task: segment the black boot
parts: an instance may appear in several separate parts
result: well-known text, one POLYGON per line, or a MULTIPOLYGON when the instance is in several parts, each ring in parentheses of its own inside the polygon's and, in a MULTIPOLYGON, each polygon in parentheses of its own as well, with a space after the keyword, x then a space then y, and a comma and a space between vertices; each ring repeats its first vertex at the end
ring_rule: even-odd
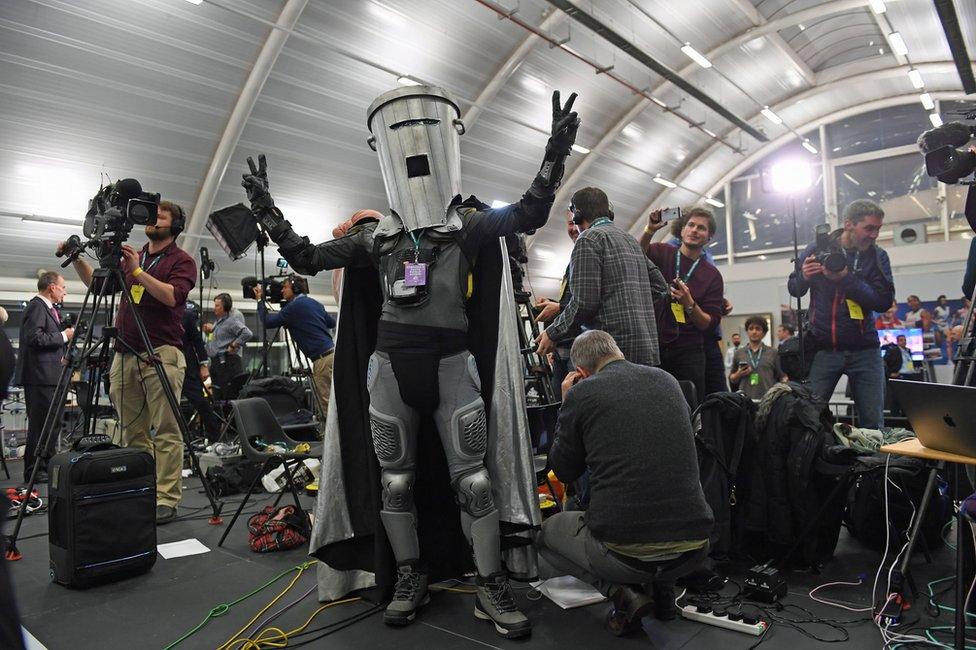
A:
POLYGON ((607 627, 615 636, 623 636, 635 632, 641 628, 642 618, 648 614, 654 605, 654 601, 649 597, 639 585, 614 585, 610 590, 608 594, 613 606, 607 616, 607 627))
POLYGON ((654 605, 654 615, 656 619, 663 621, 674 620, 677 616, 677 607, 675 603, 675 599, 674 584, 670 582, 656 582, 652 585, 654 605))

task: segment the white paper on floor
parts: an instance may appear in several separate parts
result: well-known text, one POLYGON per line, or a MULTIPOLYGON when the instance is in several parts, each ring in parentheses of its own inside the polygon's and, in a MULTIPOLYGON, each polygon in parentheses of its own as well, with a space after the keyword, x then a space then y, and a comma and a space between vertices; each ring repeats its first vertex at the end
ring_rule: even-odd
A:
POLYGON ((561 576, 537 582, 531 583, 537 590, 562 608, 567 609, 579 607, 601 602, 606 600, 602 594, 590 585, 579 580, 572 576, 561 576))
POLYGON ((157 549, 160 555, 165 559, 169 559, 186 556, 207 553, 211 550, 195 538, 157 545, 157 549))

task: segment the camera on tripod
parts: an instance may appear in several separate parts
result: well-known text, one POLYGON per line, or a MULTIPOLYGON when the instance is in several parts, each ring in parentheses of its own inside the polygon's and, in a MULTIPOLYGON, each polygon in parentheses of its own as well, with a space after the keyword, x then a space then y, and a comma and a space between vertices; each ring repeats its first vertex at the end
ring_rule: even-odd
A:
POLYGON ((152 225, 156 224, 160 194, 144 192, 138 179, 127 178, 101 188, 89 202, 89 207, 83 226, 84 241, 76 235, 72 235, 58 254, 67 258, 62 267, 73 261, 87 248, 94 250, 101 267, 117 268, 121 257, 121 246, 127 240, 133 225, 152 225))
MULTIPOLYGON (((262 286, 263 295, 267 301, 275 303, 280 303, 284 302, 282 290, 285 278, 279 277, 272 277, 264 280, 262 286)), ((254 299, 253 289, 259 285, 259 280, 254 276, 248 276, 241 280, 243 298, 248 299, 254 299)))
POLYGON ((976 134, 976 109, 960 114, 961 119, 924 132, 919 137, 917 143, 924 156, 927 175, 947 184, 957 184, 963 178, 976 172, 976 154, 964 147, 976 134))
POLYGON ((846 255, 837 238, 831 234, 829 224, 823 223, 815 226, 816 247, 811 257, 829 271, 835 273, 841 273, 847 266, 847 260, 846 255))

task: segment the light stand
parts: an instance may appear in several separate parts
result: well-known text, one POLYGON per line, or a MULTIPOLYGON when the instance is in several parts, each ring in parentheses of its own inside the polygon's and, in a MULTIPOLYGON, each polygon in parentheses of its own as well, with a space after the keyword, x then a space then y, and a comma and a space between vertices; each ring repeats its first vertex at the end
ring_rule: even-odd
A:
MULTIPOLYGON (((801 267, 799 263, 798 232, 798 224, 797 220, 795 198, 791 195, 787 195, 788 210, 792 219, 793 231, 793 253, 794 271, 799 279, 802 274, 801 267)), ((799 349, 800 367, 806 369, 804 338, 804 328, 801 321, 802 313, 802 296, 796 296, 796 306, 794 312, 794 320, 797 330, 799 349)))

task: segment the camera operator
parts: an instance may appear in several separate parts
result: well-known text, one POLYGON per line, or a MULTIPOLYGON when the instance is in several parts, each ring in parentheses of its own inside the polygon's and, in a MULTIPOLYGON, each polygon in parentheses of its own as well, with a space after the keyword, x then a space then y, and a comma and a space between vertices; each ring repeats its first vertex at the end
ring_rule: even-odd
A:
POLYGON ((705 396, 706 370, 705 339, 719 324, 723 314, 723 279, 717 268, 705 258, 705 248, 716 230, 716 222, 710 210, 695 206, 679 217, 680 246, 667 243, 651 243, 651 236, 668 224, 662 220, 662 209, 652 210, 639 243, 650 260, 660 268, 670 288, 670 300, 656 304, 657 325, 661 340, 661 367, 678 379, 691 381, 695 384, 697 396, 701 399, 705 396))
POLYGON ((213 384, 223 389, 230 385, 232 380, 245 372, 242 352, 245 343, 253 338, 253 332, 246 326, 243 314, 238 310, 233 308, 233 301, 229 293, 220 293, 214 299, 214 315, 216 319, 213 323, 204 323, 204 331, 211 336, 206 345, 206 350, 211 362, 210 372, 213 384))
POLYGON ((580 233, 571 255, 569 284, 570 301, 550 325, 536 339, 538 354, 547 354, 555 349, 555 343, 574 338, 583 328, 605 330, 613 336, 629 361, 646 365, 659 364, 658 336, 653 315, 655 298, 664 295, 667 289, 660 270, 644 257, 632 237, 614 225, 607 195, 598 188, 588 187, 577 191, 572 198, 572 211, 580 233))
POLYGON ((38 294, 27 303, 19 333, 19 353, 16 364, 16 384, 24 387, 24 396, 28 421, 28 431, 24 463, 24 483, 28 482, 37 454, 42 458, 37 481, 47 482, 46 464, 48 456, 53 448, 53 437, 46 450, 37 450, 48 410, 51 405, 62 368, 62 362, 67 342, 73 337, 74 329, 70 327, 61 332, 61 318, 54 304, 63 302, 66 292, 65 279, 58 273, 50 270, 41 274, 37 282, 38 294))
MULTIPOLYGON (((183 440, 176 415, 171 408, 154 368, 142 359, 144 345, 128 302, 122 301, 115 320, 119 339, 110 372, 110 397, 120 417, 124 445, 153 453, 156 467, 157 524, 167 523, 175 517, 182 490, 183 440)), ((176 245, 175 238, 186 221, 182 208, 171 201, 160 201, 155 224, 144 227, 149 242, 138 252, 129 245, 122 245, 122 269, 126 287, 143 320, 154 353, 161 361, 167 379, 175 395, 181 393, 186 367, 183 351, 183 314, 188 293, 195 285, 197 274, 194 259, 176 245)), ((72 264, 86 286, 91 285, 94 269, 83 258, 76 258, 72 264)), ((66 242, 60 242, 58 252, 63 253, 66 242)))
POLYGON ((871 312, 883 312, 889 308, 894 298, 894 287, 887 253, 875 245, 885 214, 875 202, 857 199, 845 208, 843 228, 831 234, 822 247, 818 242, 808 246, 797 261, 797 269, 789 276, 788 291, 797 298, 811 292, 809 312, 810 334, 815 352, 808 377, 813 393, 828 402, 840 377, 846 374, 853 387, 853 396, 861 426, 877 430, 883 423, 884 385, 885 377, 878 336, 871 312), (842 261, 844 266, 839 270, 829 270, 839 266, 842 261))
POLYGON ((702 492, 689 409, 676 380, 665 371, 628 362, 608 332, 590 330, 578 335, 570 351, 575 371, 568 375, 563 386, 564 400, 558 416, 555 439, 548 456, 548 464, 562 482, 574 481, 589 469, 592 492, 587 511, 562 511, 545 520, 537 540, 540 578, 570 574, 593 585, 625 613, 628 627, 638 625, 653 603, 641 585, 652 583, 654 615, 663 620, 675 618, 673 581, 694 571, 706 556, 714 518, 702 492))
MULTIPOLYGON (((534 306, 538 313, 535 320, 539 323, 546 324, 550 322, 568 305, 571 294, 568 287, 570 271, 570 267, 568 264, 560 285, 560 292, 557 301, 546 299, 539 300, 534 306)), ((570 351, 573 339, 567 339, 557 343, 552 354, 552 385, 554 393, 557 397, 561 396, 561 385, 569 371, 570 351)), ((566 210, 567 233, 574 245, 580 232, 575 222, 572 210, 566 210)))
POLYGON ((321 418, 324 424, 329 406, 334 355, 334 341, 331 333, 337 323, 327 312, 322 304, 308 295, 308 284, 305 278, 295 275, 289 275, 282 284, 282 296, 284 304, 278 313, 268 313, 265 303, 262 299, 263 291, 260 285, 254 287, 253 294, 258 301, 258 316, 266 327, 286 327, 301 351, 312 363, 312 380, 322 408, 321 418))

